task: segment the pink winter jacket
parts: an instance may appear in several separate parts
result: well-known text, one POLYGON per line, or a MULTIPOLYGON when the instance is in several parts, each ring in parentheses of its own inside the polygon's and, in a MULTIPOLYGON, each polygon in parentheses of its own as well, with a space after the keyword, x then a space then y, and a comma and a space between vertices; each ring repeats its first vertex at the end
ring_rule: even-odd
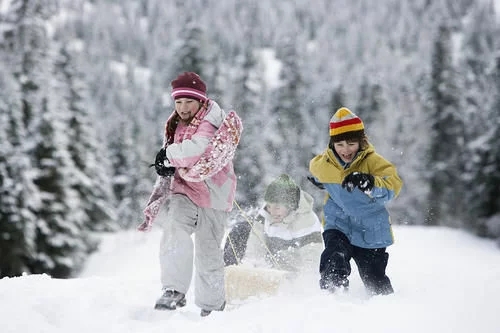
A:
POLYGON ((186 138, 188 131, 188 126, 182 123, 178 123, 174 136, 174 141, 166 147, 166 155, 171 165, 177 168, 171 187, 171 194, 183 194, 187 196, 197 205, 204 208, 210 208, 227 211, 232 209, 237 183, 232 161, 228 163, 218 172, 214 175, 202 181, 197 182, 187 181, 179 175, 180 168, 185 168, 189 169, 193 167, 205 151, 211 139, 226 117, 226 113, 219 106, 215 101, 209 101, 208 112, 190 138, 186 138))

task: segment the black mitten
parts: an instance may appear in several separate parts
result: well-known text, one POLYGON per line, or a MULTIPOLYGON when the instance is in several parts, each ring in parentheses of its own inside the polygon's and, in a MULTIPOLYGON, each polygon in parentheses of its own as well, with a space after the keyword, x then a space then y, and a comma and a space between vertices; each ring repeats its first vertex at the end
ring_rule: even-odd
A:
POLYGON ((156 153, 155 162, 154 166, 159 165, 163 165, 165 160, 167 159, 166 155, 166 151, 164 147, 163 146, 157 154, 156 153))
POLYGON ((166 166, 170 164, 170 163, 167 158, 165 148, 161 148, 159 152, 157 154, 155 159, 155 163, 150 166, 154 166, 156 171, 158 175, 165 177, 169 177, 174 175, 175 171, 175 167, 170 166, 166 166))
POLYGON ((370 175, 371 174, 356 172, 352 172, 344 178, 342 183, 342 187, 347 189, 347 191, 352 192, 356 186, 362 191, 366 193, 371 191, 373 188, 375 180, 374 181, 374 176, 370 175))
POLYGON ((311 176, 307 176, 307 179, 314 185, 320 189, 325 189, 324 185, 321 183, 317 181, 316 180, 315 178, 311 176))
POLYGON ((155 166, 156 171, 158 175, 165 177, 170 177, 174 175, 175 173, 175 167, 167 167, 163 166, 159 167, 155 166))

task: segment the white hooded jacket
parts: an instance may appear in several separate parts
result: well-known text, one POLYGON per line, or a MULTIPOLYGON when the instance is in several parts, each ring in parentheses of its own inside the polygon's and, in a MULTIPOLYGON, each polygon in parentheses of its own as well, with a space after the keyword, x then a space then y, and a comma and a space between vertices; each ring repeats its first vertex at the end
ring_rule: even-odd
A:
POLYGON ((301 248, 309 244, 315 244, 318 259, 323 246, 321 234, 322 228, 319 218, 313 211, 313 200, 312 196, 301 189, 298 209, 292 212, 279 223, 273 223, 270 214, 266 209, 267 203, 259 210, 259 214, 264 218, 264 223, 254 223, 251 233, 249 237, 247 251, 245 257, 253 260, 266 257, 267 256, 275 268, 281 268, 289 270, 299 270, 302 261, 301 258, 303 255, 301 248), (269 255, 272 254, 274 258, 269 255))

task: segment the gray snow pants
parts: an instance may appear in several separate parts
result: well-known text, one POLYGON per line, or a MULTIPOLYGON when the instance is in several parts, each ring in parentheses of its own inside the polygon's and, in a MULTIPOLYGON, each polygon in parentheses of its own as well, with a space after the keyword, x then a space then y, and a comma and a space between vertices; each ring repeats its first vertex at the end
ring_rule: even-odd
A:
POLYGON ((185 195, 175 194, 170 197, 167 219, 163 224, 163 235, 160 246, 161 283, 164 289, 172 289, 186 294, 191 282, 193 271, 193 255, 194 257, 195 279, 195 304, 202 309, 211 310, 219 309, 225 300, 224 268, 223 253, 221 245, 224 234, 224 230, 229 214, 224 211, 207 208, 201 208, 196 205, 185 195), (193 248, 193 241, 191 237, 195 233, 195 252, 193 248))

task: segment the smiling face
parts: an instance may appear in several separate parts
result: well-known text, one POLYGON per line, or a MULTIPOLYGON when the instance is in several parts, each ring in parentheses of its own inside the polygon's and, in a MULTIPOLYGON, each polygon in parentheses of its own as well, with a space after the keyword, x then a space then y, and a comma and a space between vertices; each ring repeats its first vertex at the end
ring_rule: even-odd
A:
POLYGON ((343 162, 348 163, 352 162, 353 160, 360 148, 360 145, 358 141, 347 141, 343 140, 345 141, 339 141, 334 143, 334 149, 337 154, 342 160, 343 162))
POLYGON ((282 204, 276 203, 268 203, 267 205, 267 209, 271 217, 272 224, 273 223, 278 223, 282 222, 283 219, 290 214, 291 210, 290 208, 282 204))
POLYGON ((187 123, 191 121, 191 120, 196 114, 199 110, 201 106, 201 103, 196 100, 188 98, 179 98, 175 100, 175 110, 181 119, 182 121, 187 123))

